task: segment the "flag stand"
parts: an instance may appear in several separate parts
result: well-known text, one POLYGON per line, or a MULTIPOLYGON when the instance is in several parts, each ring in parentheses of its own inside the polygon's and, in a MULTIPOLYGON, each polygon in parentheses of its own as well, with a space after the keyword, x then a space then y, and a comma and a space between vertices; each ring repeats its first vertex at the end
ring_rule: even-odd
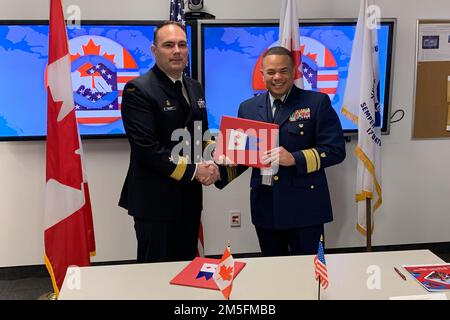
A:
POLYGON ((50 292, 45 293, 40 296, 39 296, 37 300, 57 300, 57 295, 52 291, 50 292))
POLYGON ((366 198, 366 250, 367 252, 371 252, 372 250, 372 240, 371 242, 372 228, 371 209, 371 200, 370 198, 366 198))

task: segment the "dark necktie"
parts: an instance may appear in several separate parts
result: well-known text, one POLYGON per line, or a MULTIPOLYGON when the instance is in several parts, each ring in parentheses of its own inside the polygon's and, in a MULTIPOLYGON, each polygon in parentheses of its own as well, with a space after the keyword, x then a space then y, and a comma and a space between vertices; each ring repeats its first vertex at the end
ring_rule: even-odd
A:
POLYGON ((175 83, 176 90, 177 96, 178 94, 179 99, 183 99, 181 101, 189 106, 189 104, 184 96, 182 89, 182 82, 179 80, 178 79, 175 83))
POLYGON ((282 104, 282 101, 279 99, 275 99, 273 104, 275 108, 274 114, 273 117, 275 123, 275 120, 277 116, 277 114, 278 114, 282 104))

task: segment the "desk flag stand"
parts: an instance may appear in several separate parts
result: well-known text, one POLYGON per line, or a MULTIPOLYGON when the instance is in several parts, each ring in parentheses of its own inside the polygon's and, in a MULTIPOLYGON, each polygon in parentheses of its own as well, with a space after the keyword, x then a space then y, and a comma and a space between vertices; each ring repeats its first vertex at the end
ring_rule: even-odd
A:
POLYGON ((53 292, 48 292, 43 294, 40 296, 39 296, 37 300, 57 300, 57 295, 52 291, 53 292))

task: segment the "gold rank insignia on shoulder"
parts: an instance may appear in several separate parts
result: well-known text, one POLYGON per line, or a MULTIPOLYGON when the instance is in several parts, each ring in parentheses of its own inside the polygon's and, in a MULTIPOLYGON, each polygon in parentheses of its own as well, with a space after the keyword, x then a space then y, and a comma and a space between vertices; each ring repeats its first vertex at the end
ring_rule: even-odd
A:
POLYGON ((306 120, 310 119, 311 115, 310 112, 310 108, 300 108, 302 109, 298 109, 291 114, 289 118, 289 121, 292 122, 300 120, 306 120))
POLYGON ((205 109, 206 107, 206 103, 204 99, 202 98, 198 98, 197 100, 197 104, 199 109, 205 109))
POLYGON ((136 91, 136 88, 132 87, 133 88, 127 88, 126 92, 127 91, 128 92, 132 92, 136 91))

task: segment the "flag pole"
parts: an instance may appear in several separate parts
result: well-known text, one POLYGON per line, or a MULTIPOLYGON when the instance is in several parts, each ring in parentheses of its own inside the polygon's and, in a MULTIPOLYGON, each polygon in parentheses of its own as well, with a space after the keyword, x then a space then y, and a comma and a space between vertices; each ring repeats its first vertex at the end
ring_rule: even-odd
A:
POLYGON ((320 293, 321 281, 321 277, 319 274, 318 283, 318 301, 320 301, 320 293))
MULTIPOLYGON (((229 240, 227 240, 227 246, 230 253, 231 253, 231 241, 229 240)), ((231 291, 230 293, 227 300, 229 301, 231 297, 231 291)), ((233 270, 234 268, 234 263, 233 265, 233 270)))
POLYGON ((372 233, 372 225, 371 206, 371 200, 370 198, 366 198, 366 250, 367 252, 371 252, 372 250, 372 241, 371 237, 372 233))

